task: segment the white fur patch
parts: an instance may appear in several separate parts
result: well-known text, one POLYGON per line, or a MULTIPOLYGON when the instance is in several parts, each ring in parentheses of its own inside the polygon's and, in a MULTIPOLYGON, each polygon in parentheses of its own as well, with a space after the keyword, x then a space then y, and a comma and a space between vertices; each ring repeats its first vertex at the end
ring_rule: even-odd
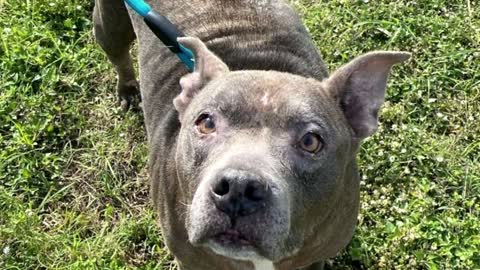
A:
POLYGON ((263 97, 261 99, 262 104, 265 106, 266 106, 268 105, 270 101, 269 98, 268 93, 265 93, 263 97))
POLYGON ((254 264, 255 270, 275 270, 274 266, 272 261, 266 260, 255 260, 251 262, 254 264))

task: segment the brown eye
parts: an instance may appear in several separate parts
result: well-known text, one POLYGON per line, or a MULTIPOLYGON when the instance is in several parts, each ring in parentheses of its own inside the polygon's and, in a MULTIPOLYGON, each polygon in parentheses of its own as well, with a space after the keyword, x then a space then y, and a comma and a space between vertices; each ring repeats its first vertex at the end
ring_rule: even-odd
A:
POLYGON ((202 114, 196 121, 195 123, 200 133, 205 134, 210 134, 216 131, 216 127, 215 123, 212 118, 211 115, 207 114, 202 114))
POLYGON ((298 145, 302 148, 301 149, 310 153, 317 153, 322 149, 323 145, 322 141, 319 135, 312 133, 306 133, 301 139, 298 145))

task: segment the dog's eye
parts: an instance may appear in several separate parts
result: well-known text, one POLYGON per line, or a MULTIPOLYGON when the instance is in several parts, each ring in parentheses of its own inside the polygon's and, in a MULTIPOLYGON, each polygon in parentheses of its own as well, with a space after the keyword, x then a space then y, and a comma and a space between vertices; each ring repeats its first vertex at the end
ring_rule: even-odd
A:
POLYGON ((321 137, 317 134, 309 132, 302 137, 299 143, 300 148, 303 150, 310 153, 317 153, 322 149, 323 145, 323 143, 321 137))
POLYGON ((214 121, 211 116, 212 115, 206 114, 202 114, 196 121, 195 123, 197 127, 199 132, 203 134, 210 134, 216 131, 216 126, 214 121))

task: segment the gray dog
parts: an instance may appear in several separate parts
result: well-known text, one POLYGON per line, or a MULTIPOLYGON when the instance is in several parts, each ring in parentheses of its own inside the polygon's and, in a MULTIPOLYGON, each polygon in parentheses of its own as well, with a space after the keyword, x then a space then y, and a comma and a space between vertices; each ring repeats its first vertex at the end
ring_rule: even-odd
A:
POLYGON ((181 269, 200 270, 260 269, 264 270, 322 269, 324 260, 337 254, 351 240, 359 209, 359 180, 356 162, 356 154, 361 141, 376 130, 378 112, 383 102, 387 78, 392 66, 409 58, 409 54, 402 52, 373 52, 360 56, 328 76, 327 71, 310 37, 293 9, 283 0, 198 0, 184 1, 166 0, 150 1, 151 6, 169 19, 190 37, 180 38, 179 42, 194 52, 196 65, 194 73, 189 73, 180 61, 156 38, 139 17, 126 9, 122 0, 96 0, 94 15, 94 31, 97 40, 113 63, 118 73, 118 94, 123 106, 128 108, 138 90, 129 50, 136 36, 139 44, 140 87, 150 152, 151 191, 165 241, 181 269))

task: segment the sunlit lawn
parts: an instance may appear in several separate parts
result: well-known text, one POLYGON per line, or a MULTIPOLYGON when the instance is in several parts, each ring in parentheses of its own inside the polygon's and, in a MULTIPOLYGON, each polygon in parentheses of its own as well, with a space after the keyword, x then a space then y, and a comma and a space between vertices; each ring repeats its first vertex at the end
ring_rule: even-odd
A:
MULTIPOLYGON (((123 113, 116 103, 114 72, 101 50, 93 43, 91 16, 93 1, 81 0, 34 1, 0 0, 0 269, 169 269, 174 267, 162 241, 148 197, 148 181, 146 173, 147 151, 142 115, 136 112, 123 113)), ((406 50, 413 53, 412 61, 394 68, 381 118, 381 127, 375 136, 365 142, 359 157, 362 180, 362 208, 355 237, 345 252, 329 262, 330 269, 480 269, 480 3, 473 1, 441 0, 423 1, 308 1, 294 1, 331 71, 359 54, 376 49, 406 50)))

